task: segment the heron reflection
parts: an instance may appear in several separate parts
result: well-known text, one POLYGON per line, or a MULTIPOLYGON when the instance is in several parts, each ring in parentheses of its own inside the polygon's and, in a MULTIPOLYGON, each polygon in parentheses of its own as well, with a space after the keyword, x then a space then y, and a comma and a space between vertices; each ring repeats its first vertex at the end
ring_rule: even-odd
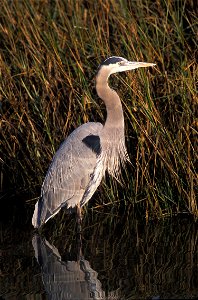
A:
MULTIPOLYGON (((79 259, 75 261, 62 261, 61 257, 57 249, 52 245, 45 239, 40 237, 39 235, 34 235, 32 242, 34 249, 36 258, 41 268, 42 278, 45 290, 47 294, 49 299, 57 300, 76 299, 80 300, 101 299, 112 299, 110 295, 110 298, 105 296, 105 291, 102 290, 101 282, 97 279, 98 273, 92 269, 89 262, 85 260, 83 256, 79 256, 79 259)), ((119 297, 115 297, 115 293, 113 299, 119 299, 119 297)))

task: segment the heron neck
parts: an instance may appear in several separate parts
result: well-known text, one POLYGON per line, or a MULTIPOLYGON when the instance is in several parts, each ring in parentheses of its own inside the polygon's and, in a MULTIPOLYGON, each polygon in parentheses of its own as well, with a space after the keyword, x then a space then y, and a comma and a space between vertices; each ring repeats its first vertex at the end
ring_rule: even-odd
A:
POLYGON ((104 101, 107 111, 107 118, 104 127, 119 128, 124 128, 124 119, 122 107, 120 99, 118 95, 114 90, 109 87, 108 82, 108 76, 106 80, 105 80, 98 77, 96 81, 96 90, 99 97, 104 101))

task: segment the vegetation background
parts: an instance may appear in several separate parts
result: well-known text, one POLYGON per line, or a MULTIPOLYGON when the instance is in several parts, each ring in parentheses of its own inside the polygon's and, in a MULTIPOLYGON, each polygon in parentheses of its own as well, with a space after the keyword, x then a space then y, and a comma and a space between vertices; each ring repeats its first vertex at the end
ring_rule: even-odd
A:
POLYGON ((33 197, 39 196, 40 188, 50 161, 61 143, 70 132, 83 123, 89 121, 100 121, 104 123, 106 111, 103 102, 96 96, 94 78, 98 66, 103 59, 113 55, 122 56, 130 60, 144 61, 156 63, 156 68, 135 71, 115 76, 111 79, 111 83, 121 96, 125 116, 127 149, 132 163, 123 174, 123 185, 110 180, 105 180, 91 202, 93 207, 109 209, 122 206, 128 211, 135 210, 140 212, 147 220, 151 217, 161 217, 185 211, 197 216, 196 188, 197 180, 196 165, 197 151, 197 93, 196 89, 197 77, 196 55, 197 51, 197 4, 191 0, 137 0, 129 1, 101 0, 97 1, 65 0, 33 0, 13 1, 1 0, 0 21, 0 106, 1 146, 0 150, 1 160, 1 189, 4 200, 10 193, 24 195, 24 201, 33 208, 35 201, 33 197))

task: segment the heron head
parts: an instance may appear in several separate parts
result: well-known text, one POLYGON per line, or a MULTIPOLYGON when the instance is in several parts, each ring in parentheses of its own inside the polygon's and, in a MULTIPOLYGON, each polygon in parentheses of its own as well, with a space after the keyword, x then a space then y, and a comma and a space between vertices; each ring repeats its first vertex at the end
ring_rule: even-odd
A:
POLYGON ((154 66, 156 64, 144 62, 135 62, 129 61, 124 58, 115 56, 113 56, 108 58, 102 62, 99 68, 99 70, 106 70, 109 74, 110 75, 115 73, 120 72, 131 70, 139 68, 144 67, 154 66))

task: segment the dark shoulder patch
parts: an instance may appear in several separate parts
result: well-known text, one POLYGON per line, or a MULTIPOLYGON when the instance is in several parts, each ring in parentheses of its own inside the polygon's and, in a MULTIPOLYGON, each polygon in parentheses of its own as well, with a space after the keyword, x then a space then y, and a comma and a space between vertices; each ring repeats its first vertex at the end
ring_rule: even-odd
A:
POLYGON ((123 58, 121 57, 114 56, 110 57, 105 60, 101 63, 101 67, 103 65, 107 65, 114 64, 118 62, 123 61, 123 58))
POLYGON ((100 137, 97 135, 89 135, 85 137, 82 141, 85 145, 91 149, 92 151, 98 155, 100 155, 101 151, 100 137))

